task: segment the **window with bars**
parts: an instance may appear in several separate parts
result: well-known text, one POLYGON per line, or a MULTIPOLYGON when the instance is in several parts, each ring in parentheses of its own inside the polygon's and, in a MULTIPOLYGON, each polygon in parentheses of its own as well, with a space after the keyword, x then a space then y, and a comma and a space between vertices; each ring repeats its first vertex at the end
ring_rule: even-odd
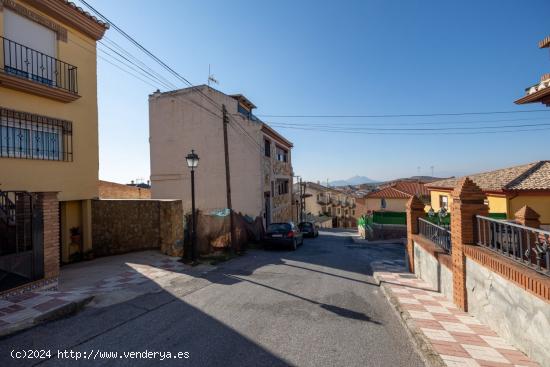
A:
POLYGON ((11 158, 64 161, 73 161, 72 144, 72 123, 68 121, 2 108, 0 108, 0 157, 11 158))

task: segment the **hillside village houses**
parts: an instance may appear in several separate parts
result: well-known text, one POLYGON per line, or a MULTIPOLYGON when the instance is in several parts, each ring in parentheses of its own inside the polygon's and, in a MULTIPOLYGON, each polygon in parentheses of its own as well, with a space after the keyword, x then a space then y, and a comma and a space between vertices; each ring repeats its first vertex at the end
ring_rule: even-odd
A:
MULTIPOLYGON (((309 182, 303 182, 303 188, 305 205, 304 212, 306 220, 314 221, 320 223, 317 225, 325 227, 329 226, 336 227, 356 227, 356 200, 354 196, 343 192, 334 188, 324 186, 319 183, 309 182), (331 218, 331 222, 326 223, 326 217, 331 218)), ((294 190, 299 190, 297 185, 294 190)))
POLYGON ((227 95, 206 85, 202 85, 163 93, 157 92, 149 96, 151 181, 151 195, 153 199, 182 198, 185 210, 191 208, 191 199, 189 194, 190 174, 185 162, 185 157, 193 148, 200 158, 200 167, 196 172, 197 187, 196 192, 197 208, 206 213, 227 208, 227 195, 223 124, 222 116, 212 112, 213 106, 210 102, 225 106, 228 114, 228 158, 230 170, 230 185, 233 210, 253 218, 262 217, 265 226, 273 222, 288 221, 292 219, 292 143, 252 114, 255 105, 242 95, 227 95))
POLYGON ((60 1, 1 0, 0 5, 0 64, 0 171, 5 173, 0 178, 0 239, 2 246, 0 253, 0 291, 32 281, 56 282, 60 263, 69 261, 70 252, 76 237, 84 252, 92 246, 91 211, 91 199, 98 197, 98 123, 96 45, 109 27, 70 2, 60 1))

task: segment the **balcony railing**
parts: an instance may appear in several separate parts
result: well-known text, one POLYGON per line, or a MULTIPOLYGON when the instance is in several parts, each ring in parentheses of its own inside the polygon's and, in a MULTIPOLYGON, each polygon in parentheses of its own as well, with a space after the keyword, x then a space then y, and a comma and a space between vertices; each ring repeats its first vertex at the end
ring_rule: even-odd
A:
POLYGON ((477 244, 498 253, 548 276, 550 276, 550 232, 513 223, 477 215, 477 244))
POLYGON ((3 37, 1 37, 3 46, 3 69, 4 73, 21 78, 30 80, 54 88, 58 88, 74 94, 78 94, 77 81, 77 67, 35 50, 3 37))
POLYGON ((419 234, 423 237, 429 240, 444 250, 448 253, 451 253, 452 249, 451 240, 451 232, 446 228, 433 223, 427 220, 422 218, 418 218, 419 234))

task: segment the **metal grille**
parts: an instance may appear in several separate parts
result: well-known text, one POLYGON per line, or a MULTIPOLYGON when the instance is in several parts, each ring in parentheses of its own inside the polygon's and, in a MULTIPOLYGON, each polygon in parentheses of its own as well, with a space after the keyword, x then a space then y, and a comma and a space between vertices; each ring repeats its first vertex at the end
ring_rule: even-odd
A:
POLYGON ((477 215, 477 244, 487 248, 546 275, 550 276, 550 232, 513 223, 477 215))
POLYGON ((72 142, 72 123, 68 121, 62 120, 6 109, 0 107, 0 157, 27 159, 32 159, 62 161, 73 161, 72 142))
POLYGON ((448 253, 452 252, 451 236, 451 232, 446 228, 439 225, 434 224, 427 220, 422 218, 418 218, 419 234, 425 238, 429 240, 444 250, 448 253))
POLYGON ((77 67, 35 50, 3 37, 1 37, 3 46, 3 68, 5 73, 22 78, 27 79, 52 87, 59 88, 72 93, 78 94, 77 81, 77 67))

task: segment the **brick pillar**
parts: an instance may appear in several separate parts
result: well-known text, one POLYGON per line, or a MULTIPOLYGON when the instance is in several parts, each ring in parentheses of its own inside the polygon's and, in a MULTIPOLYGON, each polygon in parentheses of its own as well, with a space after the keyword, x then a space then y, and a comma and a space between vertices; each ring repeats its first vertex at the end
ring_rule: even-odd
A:
POLYGON ((406 210, 407 232, 407 243, 406 247, 409 270, 414 273, 414 244, 412 236, 414 234, 418 234, 419 231, 418 226, 418 218, 425 217, 424 204, 417 196, 413 196, 407 203, 406 210))
POLYGON ((540 228, 540 215, 529 206, 526 205, 521 208, 514 214, 515 220, 517 223, 526 226, 533 228, 540 228))
POLYGON ((450 213, 451 217, 452 264, 453 282, 453 301, 462 310, 467 311, 466 272, 465 266, 464 245, 474 244, 476 239, 477 225, 475 216, 478 215, 488 216, 488 206, 484 203, 486 196, 482 191, 468 176, 459 181, 452 193, 453 200, 450 213))
MULTIPOLYGON (((517 211, 514 215, 516 223, 529 227, 534 228, 540 228, 540 215, 529 206, 525 205, 517 211)), ((522 240, 524 244, 530 243, 532 246, 537 240, 537 235, 532 232, 523 231, 523 236, 522 240)), ((536 263, 536 255, 533 251, 530 256, 533 263, 536 263)))
POLYGON ((59 249, 59 235, 60 231, 59 214, 59 204, 56 192, 42 192, 35 195, 35 210, 38 210, 42 212, 42 219, 43 229, 42 240, 44 259, 44 278, 58 277, 60 269, 59 258, 60 254, 59 249))

